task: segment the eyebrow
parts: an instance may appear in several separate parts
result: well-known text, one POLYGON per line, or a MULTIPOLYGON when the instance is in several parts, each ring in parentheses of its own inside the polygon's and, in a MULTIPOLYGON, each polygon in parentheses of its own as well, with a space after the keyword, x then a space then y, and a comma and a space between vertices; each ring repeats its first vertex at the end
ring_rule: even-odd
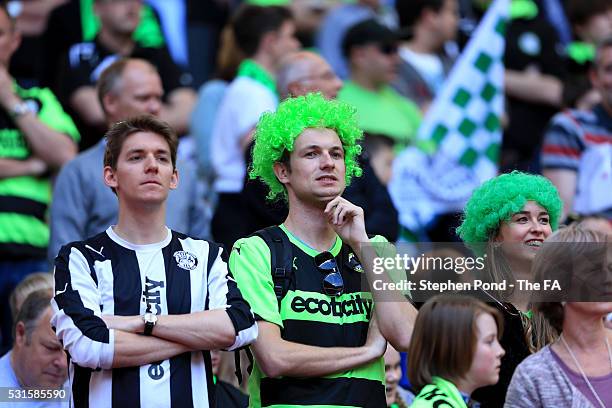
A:
MULTIPOLYGON (((514 212, 513 216, 518 215, 530 215, 530 212, 526 211, 520 211, 515 213, 514 212)), ((546 211, 541 211, 543 212, 538 213, 538 215, 548 215, 550 214, 546 211)))
MULTIPOLYGON (((146 151, 145 149, 139 148, 135 148, 137 149, 132 149, 127 151, 126 155, 137 153, 142 153, 146 151)), ((170 152, 168 150, 164 149, 159 149, 154 152, 156 154, 168 154, 169 156, 170 152)))

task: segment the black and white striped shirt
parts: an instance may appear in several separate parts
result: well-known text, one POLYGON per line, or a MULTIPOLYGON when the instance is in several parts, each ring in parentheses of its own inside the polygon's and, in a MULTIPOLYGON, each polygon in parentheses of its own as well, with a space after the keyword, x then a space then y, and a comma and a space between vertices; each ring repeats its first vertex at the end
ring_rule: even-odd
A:
POLYGON ((222 249, 216 244, 196 239, 168 230, 167 238, 158 244, 136 245, 123 240, 109 227, 106 231, 87 240, 68 244, 62 248, 55 262, 55 296, 52 302, 54 312, 52 324, 70 357, 69 375, 75 407, 212 407, 214 398, 211 360, 209 351, 185 353, 157 363, 134 367, 112 369, 114 346, 114 330, 108 328, 99 316, 108 314, 126 316, 143 315, 147 310, 159 314, 184 314, 213 309, 226 309, 237 334, 231 350, 247 345, 257 337, 257 328, 249 305, 242 297, 221 256, 222 249))

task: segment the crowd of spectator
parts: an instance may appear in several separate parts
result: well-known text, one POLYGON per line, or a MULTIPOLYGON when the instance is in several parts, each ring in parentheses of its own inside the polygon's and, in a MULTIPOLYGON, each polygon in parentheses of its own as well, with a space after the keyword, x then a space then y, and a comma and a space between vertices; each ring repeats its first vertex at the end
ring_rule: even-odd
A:
MULTIPOLYGON (((363 271, 371 256, 358 242, 462 241, 478 255, 487 254, 486 280, 515 282, 555 275, 542 259, 563 258, 545 243, 609 243, 612 235, 612 3, 608 0, 507 0, 510 16, 505 28, 502 136, 498 162, 500 174, 475 190, 462 213, 438 214, 435 223, 417 232, 403 225, 388 188, 397 154, 407 147, 419 147, 418 130, 476 27, 493 0, 20 0, 0 3, 0 387, 64 389, 72 396, 51 406, 96 406, 107 391, 115 394, 107 406, 122 406, 119 383, 155 367, 177 373, 180 357, 191 353, 189 381, 175 374, 159 404, 181 405, 175 378, 195 384, 201 377, 208 387, 191 394, 222 407, 284 404, 347 406, 427 407, 436 405, 498 407, 555 406, 612 406, 612 335, 605 322, 612 312, 609 301, 587 306, 578 300, 536 304, 518 292, 493 291, 436 297, 424 303, 380 300, 343 271, 363 271), (112 274, 129 263, 118 255, 104 255, 114 244, 134 251, 133 267, 145 274, 175 258, 179 268, 219 273, 224 283, 192 280, 210 293, 198 308, 176 307, 186 315, 213 312, 215 324, 199 331, 178 318, 163 320, 146 345, 147 357, 130 355, 141 330, 126 319, 140 312, 121 303, 112 274), (154 207, 116 182, 118 156, 126 140, 139 140, 126 130, 111 168, 106 133, 124 124, 164 137, 172 157, 172 178, 165 195, 154 207), (149 257, 141 235, 122 236, 110 226, 130 225, 125 215, 140 213, 151 227, 179 232, 168 245, 183 245, 149 257), (354 293, 365 293, 362 307, 376 303, 376 312, 342 316, 354 293), (251 307, 252 316, 215 316, 210 302, 226 309, 251 307), (326 299, 342 299, 340 318, 326 315, 322 305, 326 299), (231 324, 237 331, 231 345, 215 336, 231 324), (92 343, 100 364, 88 364, 83 338, 92 343), (205 248, 191 269, 190 238, 205 248), (259 333, 251 353, 225 353, 253 342, 255 333, 259 333), (517 241, 540 250, 526 255, 512 247, 517 241), (316 317, 297 317, 299 306, 307 311, 314 303, 316 317), (123 339, 115 360, 106 347, 123 339), (97 294, 69 295, 78 286, 97 294), (90 286, 75 282, 91 273, 90 286), (176 340, 181 334, 190 338, 188 347, 176 340), (308 158, 318 161, 318 169, 309 168, 308 158), (321 191, 306 184, 322 182, 321 191), (106 230, 107 237, 89 240, 106 230)), ((141 286, 129 295, 148 304, 149 276, 142 275, 141 286)), ((168 298, 179 291, 167 281, 168 298)), ((180 314, 167 308, 156 314, 180 314)))

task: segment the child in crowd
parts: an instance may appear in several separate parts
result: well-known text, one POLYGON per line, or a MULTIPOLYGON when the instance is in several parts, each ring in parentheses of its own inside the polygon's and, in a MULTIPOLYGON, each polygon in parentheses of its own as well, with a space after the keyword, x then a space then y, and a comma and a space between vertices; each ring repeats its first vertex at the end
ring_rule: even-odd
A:
POLYGON ((461 408, 471 406, 470 394, 477 388, 497 383, 501 364, 501 358, 505 353, 499 342, 503 325, 502 316, 498 311, 471 297, 445 294, 434 297, 427 301, 420 310, 415 325, 408 354, 409 355, 408 374, 411 382, 418 394, 411 407, 416 408, 436 407, 441 405, 453 408, 461 408))

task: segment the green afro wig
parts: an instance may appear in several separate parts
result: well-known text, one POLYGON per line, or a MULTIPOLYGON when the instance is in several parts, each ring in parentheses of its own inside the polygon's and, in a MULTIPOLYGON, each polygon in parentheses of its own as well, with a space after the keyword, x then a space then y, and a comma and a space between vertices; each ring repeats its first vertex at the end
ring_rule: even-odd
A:
POLYGON ((484 253, 483 243, 489 241, 502 222, 509 220, 514 213, 521 211, 527 201, 534 201, 547 210, 550 217, 550 223, 553 231, 557 229, 562 206, 562 202, 555 186, 546 177, 514 171, 511 173, 503 174, 487 181, 475 190, 465 207, 463 220, 461 226, 456 229, 460 238, 478 254, 484 253))
POLYGON ((278 180, 273 170, 274 163, 279 162, 285 151, 292 152, 294 148, 294 141, 306 128, 325 128, 335 130, 344 148, 346 171, 346 184, 348 185, 353 176, 360 176, 362 172, 355 159, 361 153, 361 147, 357 142, 362 138, 362 132, 357 124, 354 108, 347 104, 336 100, 327 100, 319 93, 312 93, 307 95, 287 99, 280 104, 275 112, 263 114, 258 123, 254 134, 255 144, 253 150, 253 161, 249 173, 251 179, 259 178, 269 187, 270 191, 267 198, 273 200, 279 197, 286 198, 286 191, 284 187, 278 180))

